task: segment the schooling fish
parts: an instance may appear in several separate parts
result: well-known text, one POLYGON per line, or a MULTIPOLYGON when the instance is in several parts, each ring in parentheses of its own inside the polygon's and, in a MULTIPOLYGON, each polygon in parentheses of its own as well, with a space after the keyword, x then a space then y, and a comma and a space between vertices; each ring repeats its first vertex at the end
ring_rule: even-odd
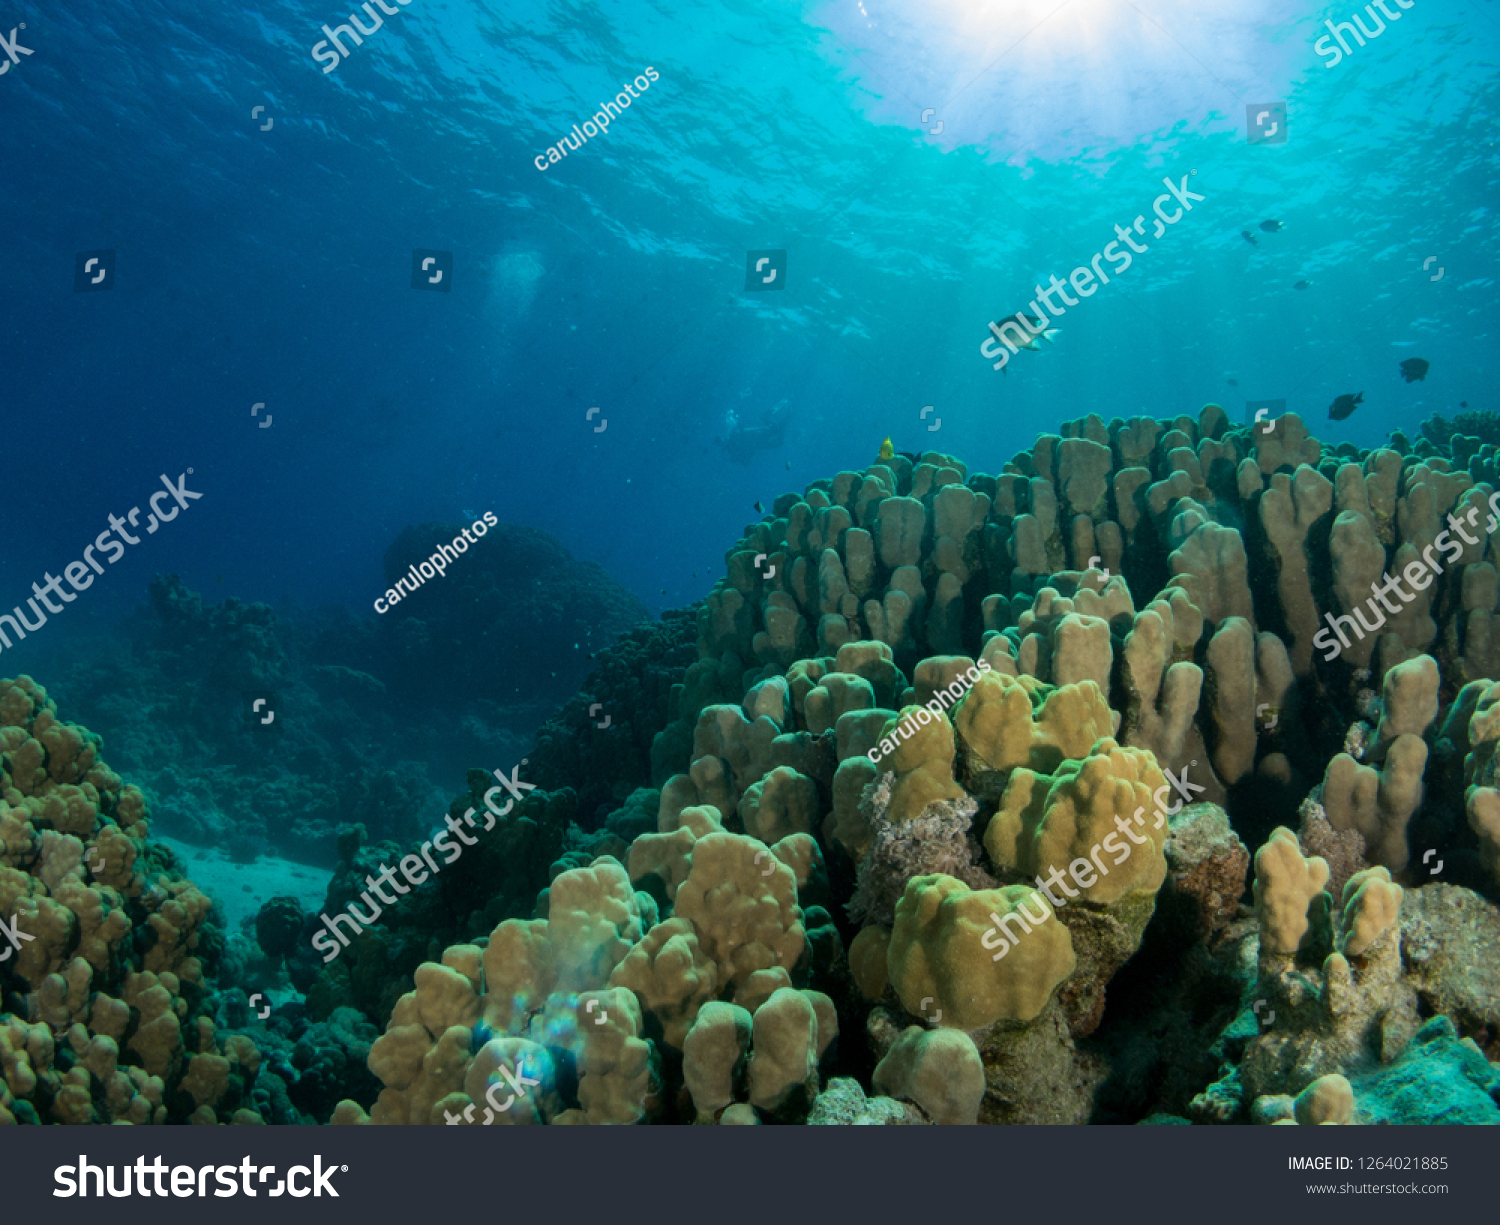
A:
POLYGON ((1278 220, 1271 219, 1260 222, 1260 230, 1270 233, 1280 232, 1283 228, 1283 223, 1278 220))
POLYGON ((1333 420, 1344 420, 1353 414, 1357 405, 1363 402, 1363 394, 1360 392, 1352 394, 1343 394, 1336 398, 1329 409, 1329 418, 1333 420))
POLYGON ((1424 359, 1419 358, 1405 359, 1400 364, 1400 372, 1407 383, 1424 380, 1431 364, 1424 359))
POLYGON ((1258 240, 1247 230, 1241 231, 1241 236, 1249 243, 1254 246, 1258 246, 1258 240))

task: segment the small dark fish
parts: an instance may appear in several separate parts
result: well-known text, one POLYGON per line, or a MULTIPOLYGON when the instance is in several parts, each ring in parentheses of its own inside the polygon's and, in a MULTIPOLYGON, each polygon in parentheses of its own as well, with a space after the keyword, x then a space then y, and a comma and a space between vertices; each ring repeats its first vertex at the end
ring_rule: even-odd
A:
POLYGON ((1022 339, 1018 342, 1019 348, 1031 351, 1040 351, 1039 337, 1053 343, 1053 337, 1059 333, 1060 329, 1049 327, 1050 321, 1044 315, 1034 320, 1024 312, 1018 312, 989 325, 996 338, 1003 342, 1004 338, 1001 333, 1007 323, 1015 323, 1024 329, 1017 333, 1022 339))
POLYGON ((1460 402, 1460 407, 1466 409, 1468 408, 1467 402, 1460 402))
POLYGON ((216 580, 221 583, 223 582, 222 575, 216 575, 216 580))
POLYGON ((754 508, 757 513, 764 513, 764 508, 761 501, 756 501, 754 504, 754 508))
POLYGON ((1272 233, 1280 232, 1283 228, 1283 223, 1278 220, 1271 219, 1260 222, 1260 229, 1265 232, 1272 233))
POLYGON ((1293 288, 1299 290, 1305 290, 1311 287, 1311 282, 1307 280, 1303 280, 1294 284, 1293 288))
POLYGON ((1344 394, 1337 397, 1329 409, 1329 418, 1333 420, 1344 420, 1353 414, 1357 405, 1363 402, 1363 392, 1351 394, 1344 394))
POLYGON ((1258 240, 1247 230, 1241 231, 1241 236, 1252 245, 1258 246, 1258 240))
POLYGON ((1239 383, 1237 379, 1232 378, 1228 378, 1227 381, 1230 386, 1238 387, 1239 383))
MULTIPOLYGON (((1009 345, 1015 353, 1022 349, 1030 351, 1040 351, 1039 337, 1051 343, 1060 330, 1049 326, 1050 321, 1043 315, 1034 321, 1023 311, 1005 317, 997 322, 988 323, 994 339, 1009 345), (1015 335, 1008 341, 1003 331, 1008 324, 1015 335)), ((998 348, 992 355, 986 347, 992 342, 987 340, 980 350, 987 357, 1000 355, 998 348)), ((1000 365, 1002 375, 1008 375, 1008 361, 1000 365)), ((881 458, 890 458, 886 453, 883 445, 881 458)), ((889 437, 885 445, 890 446, 889 437)))
POLYGON ((1407 383, 1424 380, 1431 364, 1424 359, 1419 358, 1405 359, 1400 364, 1400 372, 1407 383))

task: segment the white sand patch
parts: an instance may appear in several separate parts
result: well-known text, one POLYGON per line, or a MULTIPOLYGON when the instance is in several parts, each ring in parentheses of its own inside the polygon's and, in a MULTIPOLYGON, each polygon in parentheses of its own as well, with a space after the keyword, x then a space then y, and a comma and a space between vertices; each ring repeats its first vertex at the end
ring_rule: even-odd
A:
POLYGON ((201 846, 166 836, 153 836, 152 840, 165 844, 174 851, 184 872, 195 884, 222 904, 230 933, 238 931, 243 920, 252 919, 265 902, 276 896, 292 896, 298 899, 305 910, 316 912, 322 909, 332 875, 331 871, 264 854, 251 864, 233 863, 222 848, 201 846))

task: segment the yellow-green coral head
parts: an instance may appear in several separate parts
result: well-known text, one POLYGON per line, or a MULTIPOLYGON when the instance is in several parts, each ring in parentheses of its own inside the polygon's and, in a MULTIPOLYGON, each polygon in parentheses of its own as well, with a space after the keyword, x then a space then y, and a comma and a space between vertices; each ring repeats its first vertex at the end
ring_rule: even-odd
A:
POLYGON ((1021 884, 992 890, 972 890, 956 878, 932 874, 910 880, 899 902, 887 950, 887 974, 908 1013, 933 1017, 939 1024, 969 1030, 988 1026, 1000 1019, 1030 1021, 1039 1015, 1059 984, 1075 971, 1076 963, 1069 929, 1056 919, 1045 894, 1021 884), (930 1003, 941 1009, 941 1016, 923 1009, 930 1003))

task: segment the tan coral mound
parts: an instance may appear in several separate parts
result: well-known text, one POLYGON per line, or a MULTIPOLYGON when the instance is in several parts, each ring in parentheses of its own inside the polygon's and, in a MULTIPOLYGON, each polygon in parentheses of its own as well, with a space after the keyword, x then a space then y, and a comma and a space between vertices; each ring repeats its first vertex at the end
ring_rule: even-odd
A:
MULTIPOLYGON (((1239 429, 1214 405, 1166 420, 1083 417, 1040 437, 990 476, 940 452, 889 456, 781 496, 727 553, 725 574, 697 612, 697 658, 670 692, 669 726, 655 734, 650 769, 661 796, 654 833, 579 843, 593 883, 560 875, 534 919, 506 919, 476 949, 472 1009, 512 1047, 480 1044, 472 1018, 451 1022, 490 1054, 480 1076, 456 1035, 402 1007, 370 1060, 387 1084, 373 1120, 433 1122, 468 1112, 522 1047, 565 1031, 601 1105, 561 1104, 545 1086, 515 1122, 650 1121, 688 1100, 699 1123, 796 1120, 821 1091, 825 998, 863 1026, 886 1085, 931 1118, 1017 1122, 1083 1120, 1109 1070, 1081 1041, 1103 1023, 1111 978, 1139 949, 1149 923, 1183 956, 1183 1015, 1235 1010, 1224 983, 1263 1007, 1234 1024, 1268 1027, 1243 1043, 1245 1075, 1172 1107, 1227 1122, 1253 1098, 1285 1099, 1285 1115, 1339 1116, 1335 1079, 1321 1082, 1331 1103, 1293 1105, 1310 1083, 1397 1055, 1415 1027, 1418 994, 1402 964, 1401 909, 1421 886, 1412 838, 1464 804, 1484 864, 1500 876, 1500 634, 1500 553, 1490 541, 1443 542, 1457 520, 1473 524, 1491 490, 1440 456, 1325 449, 1293 413, 1259 429, 1239 429), (1407 573, 1438 548, 1444 573, 1379 614, 1380 628, 1347 642, 1338 628, 1383 573, 1407 573), (827 912, 849 901, 849 881, 888 904, 847 947, 827 912), (1276 830, 1255 856, 1254 910, 1241 904, 1246 852, 1229 821, 1276 830), (935 820, 944 828, 944 865, 923 862, 923 832, 935 820), (973 1035, 928 1042, 918 1023, 973 1035), (606 992, 629 993, 602 1026, 606 992)), ((1453 847, 1450 870, 1475 871, 1470 847, 1453 847)))
POLYGON ((995 862, 1030 877, 1069 872, 1084 900, 1105 904, 1117 902, 1133 893, 1155 893, 1165 877, 1166 781, 1150 752, 1121 746, 1107 737, 1092 746, 1081 760, 1064 761, 1051 778, 1020 767, 1012 773, 998 811, 985 832, 985 847, 995 862))
POLYGON ((912 879, 899 903, 886 957, 890 979, 908 1012, 969 1031, 1002 1019, 1028 1021, 1039 1015, 1055 988, 1072 973, 1076 963, 1068 929, 1054 919, 1052 906, 1041 892, 1021 886, 975 891, 949 876, 929 876, 912 879), (997 953, 1006 933, 1014 946, 997 953))
MULTIPOLYGON (((629 859, 641 874, 678 879, 675 916, 652 926, 624 869, 610 856, 559 874, 549 892, 548 919, 501 921, 483 944, 450 946, 440 963, 424 963, 370 1052, 368 1066, 385 1086, 368 1116, 355 1102, 342 1102, 333 1121, 352 1124, 631 1123, 644 1119, 659 1102, 651 1026, 668 1046, 688 1050, 700 1016, 716 1007, 720 996, 742 996, 771 975, 757 1003, 786 986, 805 949, 796 871, 782 857, 806 868, 811 859, 795 833, 771 848, 754 839, 721 832, 714 810, 688 808, 672 814, 665 801, 660 823, 673 829, 639 837, 629 859), (552 1059, 546 1050, 568 1032, 579 1072, 578 1107, 565 1106, 552 1086, 552 1059), (496 1088, 525 1064, 538 1069, 537 1086, 496 1096, 496 1088), (474 1032, 480 1024, 500 1036, 472 1055, 474 1032)), ((766 1109, 779 1109, 791 1083, 784 1068, 779 1089, 758 1091, 766 1109)), ((828 1038, 836 1030, 830 1003, 821 1027, 828 1038)))
POLYGON ((0 1014, 0 1122, 13 1122, 40 1101, 52 1103, 38 1121, 68 1123, 260 1122, 254 1111, 239 1109, 261 1060, 252 1042, 244 1037, 219 1038, 210 1019, 195 1012, 205 979, 197 951, 211 900, 186 879, 150 868, 155 858, 144 797, 102 762, 98 738, 79 726, 62 723, 46 691, 26 676, 0 682, 0 744, 5 768, 0 774, 0 914, 22 937, 19 951, 5 944, 0 969, 27 998, 29 1017, 0 1014), (74 1063, 61 1072, 55 1054, 64 1043, 74 1063))

